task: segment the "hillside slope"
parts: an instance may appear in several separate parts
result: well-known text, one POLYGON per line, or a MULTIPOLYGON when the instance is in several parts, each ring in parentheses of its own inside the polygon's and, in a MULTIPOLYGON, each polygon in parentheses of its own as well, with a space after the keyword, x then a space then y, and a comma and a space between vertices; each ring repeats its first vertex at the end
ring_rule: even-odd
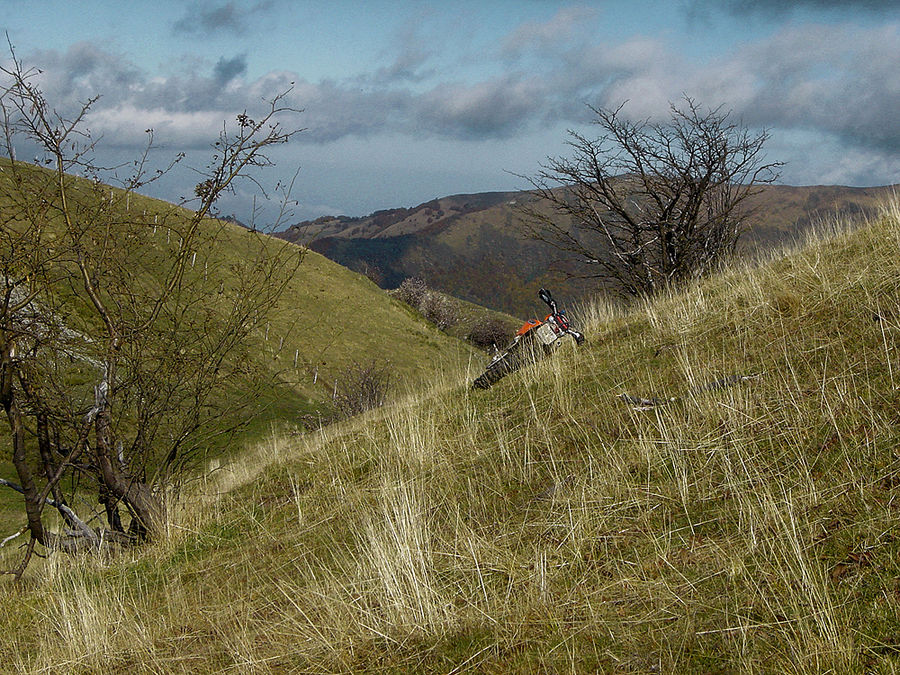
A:
MULTIPOLYGON (((399 380, 418 381, 424 376, 431 377, 435 369, 461 359, 464 363, 472 352, 457 340, 450 339, 386 294, 360 274, 354 273, 314 252, 289 246, 302 261, 295 276, 291 279, 279 303, 272 309, 270 318, 251 338, 255 345, 255 357, 281 376, 281 381, 314 408, 330 401, 335 380, 350 363, 374 359, 391 363, 399 380)), ((223 286, 240 283, 240 279, 228 277, 245 273, 260 250, 276 251, 286 247, 283 241, 229 222, 210 219, 203 224, 199 247, 215 250, 202 250, 195 254, 186 275, 189 281, 198 284, 215 273, 223 278, 223 286)), ((133 219, 148 223, 146 237, 137 242, 132 253, 136 282, 162 272, 178 244, 170 233, 178 227, 161 225, 170 219, 185 220, 190 213, 172 204, 103 186, 100 199, 108 199, 119 210, 123 228, 133 219)), ((8 173, 1 172, 7 160, 0 158, 0 209, 11 212, 16 209, 2 200, 12 200, 13 192, 7 187, 8 173)), ((72 192, 80 199, 96 198, 97 190, 87 187, 89 182, 73 177, 72 192)), ((42 181, 46 170, 19 162, 20 170, 32 171, 42 181)), ((222 289, 217 279, 215 288, 206 302, 214 305, 222 289)), ((189 316, 183 323, 190 325, 189 316)))
MULTIPOLYGON (((348 267, 369 274, 384 288, 394 288, 407 276, 422 276, 435 288, 485 306, 523 316, 528 315, 534 295, 542 285, 554 287, 562 297, 582 298, 597 290, 591 280, 565 279, 566 273, 579 271, 560 261, 561 255, 549 246, 523 237, 518 223, 522 206, 535 201, 527 191, 453 196, 437 199, 415 207, 380 211, 364 218, 326 217, 297 225, 276 236, 310 243, 311 248, 348 267)), ((874 214, 881 200, 890 198, 895 187, 857 188, 838 186, 798 187, 769 184, 752 201, 758 215, 745 239, 747 250, 765 249, 794 239, 820 219, 834 216, 864 218, 874 214)))
MULTIPOLYGON (((198 342, 207 339, 212 321, 200 313, 209 308, 227 315, 229 308, 223 290, 251 280, 255 261, 286 248, 288 257, 303 259, 268 318, 249 335, 249 350, 237 350, 223 366, 246 373, 237 386, 218 390, 214 396, 217 415, 212 422, 226 429, 237 424, 244 425, 239 436, 204 438, 203 454, 233 453, 247 441, 262 438, 274 423, 288 428, 331 415, 333 396, 348 368, 375 363, 389 373, 395 397, 445 372, 458 372, 476 352, 470 345, 443 333, 365 278, 318 254, 226 222, 209 220, 203 224, 199 246, 185 275, 190 285, 204 289, 180 319, 181 325, 195 331, 198 342), (240 386, 252 378, 272 383, 251 400, 242 395, 240 386), (222 409, 228 410, 229 418, 222 420, 222 409)), ((73 177, 72 194, 80 200, 94 199, 98 191, 117 211, 123 232, 134 219, 147 224, 140 238, 129 239, 128 268, 135 286, 157 288, 178 244, 177 224, 186 221, 188 212, 170 204, 103 186, 94 186, 73 177)), ((0 488, 0 540, 18 528, 23 517, 20 495, 0 488)), ((6 229, 16 209, 7 160, 0 160, 0 211, 6 229)), ((100 375, 89 367, 68 380, 69 390, 90 397, 100 375)), ((10 463, 8 426, 0 437, 0 478, 13 479, 17 476, 10 463)), ((21 162, 18 169, 37 184, 53 174, 21 162)), ((64 296, 68 293, 63 276, 54 292, 64 296)), ((91 210, 80 205, 78 214, 91 210)), ((204 365, 187 363, 186 369, 204 365)))
POLYGON ((28 587, 0 610, 0 661, 21 671, 240 672, 697 672, 845 673, 892 672, 900 668, 900 526, 896 515, 900 496, 900 256, 900 205, 860 230, 830 237, 754 269, 738 268, 623 314, 596 305, 587 320, 586 346, 510 376, 487 392, 474 392, 457 380, 378 413, 301 438, 275 438, 207 485, 210 497, 185 506, 168 540, 132 559, 71 562, 60 558, 30 572, 28 587))

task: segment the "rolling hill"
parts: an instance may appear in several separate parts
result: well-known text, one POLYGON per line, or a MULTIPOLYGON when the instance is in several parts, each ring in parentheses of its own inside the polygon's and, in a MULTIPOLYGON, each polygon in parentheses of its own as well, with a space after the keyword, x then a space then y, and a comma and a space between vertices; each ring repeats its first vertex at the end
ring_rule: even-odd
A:
MULTIPOLYGON (((559 259, 559 253, 547 245, 522 237, 517 226, 522 206, 535 200, 528 192, 497 192, 446 197, 413 207, 380 211, 365 217, 324 217, 298 224, 276 235, 291 241, 302 241, 331 259, 371 277, 384 288, 395 288, 405 277, 421 276, 433 287, 484 306, 522 316, 531 316, 537 291, 542 285, 553 286, 561 297, 582 299, 597 289, 591 280, 566 279, 566 272, 577 270, 559 259)), ((801 236, 816 220, 833 216, 864 218, 875 213, 880 203, 894 194, 896 187, 858 188, 835 186, 796 187, 776 185, 765 186, 752 205, 757 214, 745 241, 745 252, 765 249, 801 236)))
MULTIPOLYGON (((482 359, 467 342, 448 336, 365 278, 316 253, 227 222, 209 220, 203 224, 199 247, 186 273, 186 286, 204 288, 179 318, 182 326, 195 327, 196 336, 185 341, 186 349, 210 339, 219 317, 230 311, 226 303, 219 307, 224 288, 254 280, 253 266, 261 259, 272 258, 279 252, 291 259, 303 258, 275 305, 267 308, 269 317, 249 335, 247 348, 235 351, 228 361, 215 367, 244 373, 237 382, 214 393, 213 403, 222 412, 211 421, 224 429, 241 426, 239 435, 200 437, 198 452, 205 457, 231 456, 271 432, 273 425, 285 428, 310 426, 334 414, 333 400, 348 370, 374 363, 390 375, 391 396, 402 397, 410 387, 416 388, 443 372, 456 373, 472 358, 482 359), (269 383, 250 398, 241 389, 256 390, 258 381, 269 383)), ((140 304, 144 289, 155 289, 177 246, 177 224, 188 219, 188 212, 167 203, 102 186, 101 196, 119 212, 113 220, 121 224, 129 250, 125 267, 135 289, 119 297, 140 304), (135 218, 148 226, 130 229, 135 218)), ((82 364, 58 380, 71 393, 74 404, 89 410, 99 372, 87 350, 97 342, 86 336, 68 352, 70 361, 82 364)), ((0 540, 19 526, 22 508, 20 495, 3 487, 0 491, 0 540)), ((13 238, 5 236, 16 228, 7 160, 0 160, 0 212, 3 218, 4 246, 13 238)), ((82 319, 77 313, 78 303, 59 302, 64 329, 75 335, 82 319)), ((10 460, 8 428, 0 436, 0 478, 16 478, 10 460)), ((85 200, 95 199, 98 187, 72 176, 72 193, 85 200)), ((53 175, 43 169, 18 163, 23 177, 37 185, 53 175)), ((58 283, 47 294, 64 298, 70 293, 67 277, 60 275, 58 283)), ((189 372, 208 365, 188 360, 165 373, 176 380, 179 368, 189 372)), ((91 204, 78 204, 77 213, 91 213, 91 204)), ((4 250, 4 264, 16 264, 4 250)), ((162 433, 174 433, 164 427, 162 433)))
MULTIPOLYGON (((279 373, 278 379, 303 410, 315 409, 329 404, 335 381, 344 369, 355 362, 373 359, 391 364, 402 387, 432 377, 436 369, 467 361, 472 352, 463 342, 448 337, 365 278, 315 252, 288 244, 289 254, 302 259, 295 275, 290 279, 277 304, 271 308, 269 320, 251 336, 253 357, 279 373)), ((147 249, 132 252, 136 280, 162 272, 166 260, 178 246, 163 226, 153 226, 167 218, 184 219, 191 215, 180 207, 136 194, 105 187, 124 213, 140 214, 138 219, 148 222, 147 249)), ((206 259, 206 270, 229 270, 239 277, 257 252, 284 250, 285 242, 226 220, 209 220, 204 224, 200 246, 214 247, 214 256, 206 259)), ((196 253, 186 276, 191 283, 198 283, 205 274, 196 253)), ((7 210, 3 202, 8 172, 0 174, 0 209, 7 210)), ((90 197, 94 193, 86 189, 75 192, 90 197)), ((47 173, 37 166, 30 171, 47 173)), ((120 216, 123 223, 130 219, 127 215, 120 216)), ((0 160, 0 173, 7 160, 0 160)), ((216 298, 210 297, 207 304, 213 304, 216 298)))
POLYGON ((351 421, 304 436, 275 436, 202 484, 205 488, 173 515, 168 539, 119 558, 53 558, 30 571, 25 585, 0 606, 0 662, 16 672, 441 672, 888 673, 900 669, 900 525, 900 418, 900 206, 895 203, 863 227, 832 231, 777 259, 741 264, 626 311, 595 303, 585 310, 586 346, 511 375, 486 392, 474 392, 465 381, 448 377, 428 391, 351 421))

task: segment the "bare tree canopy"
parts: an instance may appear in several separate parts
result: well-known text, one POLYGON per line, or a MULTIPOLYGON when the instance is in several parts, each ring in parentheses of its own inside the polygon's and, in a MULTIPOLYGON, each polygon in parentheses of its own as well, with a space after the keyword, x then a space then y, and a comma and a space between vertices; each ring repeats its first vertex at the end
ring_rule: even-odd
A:
POLYGON ((720 108, 706 109, 687 96, 680 105, 671 105, 669 119, 664 122, 630 121, 623 112, 624 105, 612 110, 591 107, 601 134, 594 139, 570 130, 571 158, 550 158, 535 178, 528 178, 541 200, 527 210, 527 226, 531 235, 569 253, 585 270, 577 276, 594 277, 629 295, 646 295, 710 270, 733 251, 747 221, 746 199, 757 191, 759 185, 776 181, 781 163, 764 161, 763 148, 769 137, 768 131, 752 132, 720 108))
MULTIPOLYGON (((209 219, 214 203, 252 168, 271 166, 266 149, 287 141, 296 131, 284 129, 278 119, 291 111, 276 97, 255 121, 243 113, 220 131, 210 163, 201 173, 192 210, 144 201, 145 208, 137 208, 135 190, 165 172, 146 169, 146 154, 128 165, 130 178, 117 190, 99 180, 103 170, 91 161, 94 142, 84 127, 93 99, 69 118, 55 111, 34 82, 37 71, 25 69, 13 54, 11 66, 0 69, 0 130, 7 159, 0 159, 0 400, 10 433, 0 446, 16 469, 17 481, 2 479, 0 484, 22 493, 28 539, 24 559, 13 573, 20 577, 37 543, 49 550, 77 551, 111 544, 128 545, 156 536, 165 525, 165 493, 175 477, 227 426, 242 398, 224 393, 256 379, 248 353, 250 332, 266 318, 303 256, 299 248, 273 244, 254 232, 231 233, 223 223, 209 219), (36 146, 42 167, 16 160, 16 140, 36 146), (55 533, 44 507, 56 510, 64 529, 55 533), (223 255, 224 247, 240 246, 241 257, 223 255)), ((251 384, 244 399, 255 395, 251 384)))

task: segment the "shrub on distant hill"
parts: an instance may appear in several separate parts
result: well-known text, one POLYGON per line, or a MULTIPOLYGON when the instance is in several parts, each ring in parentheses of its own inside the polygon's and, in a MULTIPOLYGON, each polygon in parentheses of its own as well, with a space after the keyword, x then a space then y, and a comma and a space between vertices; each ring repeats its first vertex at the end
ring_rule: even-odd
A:
POLYGON ((441 330, 446 330, 459 322, 460 313, 458 305, 444 295, 428 288, 427 283, 420 277, 411 277, 404 280, 393 293, 396 298, 416 309, 429 321, 433 323, 441 330))
POLYGON ((418 310, 428 292, 427 283, 421 277, 409 277, 402 282, 395 292, 395 297, 401 301, 418 310))
POLYGON ((442 294, 432 291, 428 291, 424 296, 419 308, 425 318, 436 325, 441 330, 446 330, 459 322, 459 310, 457 304, 442 294))
POLYGON ((493 315, 484 315, 475 322, 467 336, 467 339, 476 346, 483 349, 490 349, 495 346, 501 347, 510 341, 513 336, 513 332, 508 324, 498 317, 493 315))

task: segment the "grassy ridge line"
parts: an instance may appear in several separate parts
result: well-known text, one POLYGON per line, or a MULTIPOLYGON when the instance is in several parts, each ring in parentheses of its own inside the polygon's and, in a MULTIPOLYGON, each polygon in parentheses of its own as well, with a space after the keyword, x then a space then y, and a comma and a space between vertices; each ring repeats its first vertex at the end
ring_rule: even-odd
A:
POLYGON ((896 630, 900 622, 900 541, 895 508, 900 481, 897 341, 900 336, 900 207, 896 203, 866 229, 829 238, 753 270, 735 269, 625 314, 595 305, 585 348, 512 375, 488 393, 474 393, 451 381, 422 397, 307 437, 274 437, 232 472, 224 471, 205 505, 187 508, 172 525, 173 537, 133 560, 54 562, 46 578, 33 575, 17 604, 4 604, 0 624, 11 638, 0 650, 3 661, 28 672, 59 670, 153 672, 338 672, 586 672, 891 672, 900 667, 896 630), (637 411, 616 398, 621 393, 679 399, 651 410, 637 411), (760 374, 761 378, 724 389, 703 391, 701 385, 729 374, 760 374))

